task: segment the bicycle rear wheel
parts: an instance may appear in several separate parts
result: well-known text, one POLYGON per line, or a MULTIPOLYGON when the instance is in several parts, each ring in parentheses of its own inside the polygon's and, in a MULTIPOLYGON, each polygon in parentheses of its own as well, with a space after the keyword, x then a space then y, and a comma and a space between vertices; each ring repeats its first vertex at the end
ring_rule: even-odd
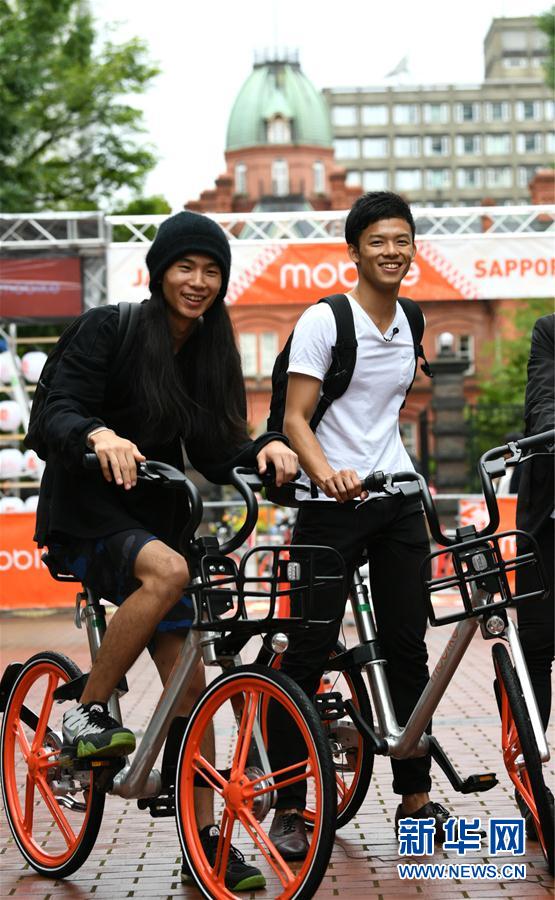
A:
POLYGON ((505 646, 499 643, 493 646, 492 653, 497 678, 502 726, 502 748, 505 765, 512 782, 532 814, 539 840, 551 874, 554 872, 554 815, 553 802, 544 780, 541 761, 526 705, 518 678, 505 646))
MULTIPOLYGON (((337 829, 344 827, 357 813, 366 797, 372 777, 374 761, 374 754, 369 742, 363 738, 347 715, 337 719, 322 720, 324 731, 328 739, 333 760, 337 792, 337 829)), ((350 700, 366 722, 373 728, 373 718, 371 704, 361 672, 355 669, 338 671, 325 670, 318 693, 339 693, 343 702, 350 700)), ((312 827, 314 819, 314 811, 309 804, 303 813, 307 826, 312 827)), ((268 665, 279 670, 281 655, 274 654, 268 657, 268 665)), ((346 648, 339 642, 330 658, 342 653, 346 648)))
POLYGON ((207 687, 197 702, 188 723, 179 755, 176 791, 176 810, 178 831, 185 859, 195 882, 205 896, 222 900, 237 896, 225 882, 230 842, 244 854, 249 864, 258 867, 266 879, 268 896, 289 900, 313 897, 327 867, 332 850, 335 831, 336 793, 330 750, 314 708, 306 696, 291 679, 268 668, 253 665, 240 667, 219 677, 207 687), (315 819, 306 859, 294 864, 284 861, 269 836, 274 798, 274 778, 283 775, 287 784, 305 781, 314 806, 315 819), (260 709, 270 701, 278 704, 304 738, 306 757, 299 763, 279 772, 272 772, 257 750, 256 735, 263 749, 268 748, 260 730, 260 709), (221 830, 215 859, 207 859, 200 837, 195 804, 195 788, 211 790, 214 802, 214 820, 221 830), (215 760, 208 759, 211 729, 215 734, 215 760))
POLYGON ((41 874, 53 878, 62 878, 75 872, 87 858, 95 842, 102 819, 105 796, 96 786, 92 770, 76 772, 61 759, 62 712, 60 705, 54 702, 53 694, 58 686, 80 676, 82 672, 70 659, 60 653, 44 651, 30 658, 22 667, 16 677, 6 703, 0 737, 2 794, 9 825, 20 851, 32 867, 41 874))

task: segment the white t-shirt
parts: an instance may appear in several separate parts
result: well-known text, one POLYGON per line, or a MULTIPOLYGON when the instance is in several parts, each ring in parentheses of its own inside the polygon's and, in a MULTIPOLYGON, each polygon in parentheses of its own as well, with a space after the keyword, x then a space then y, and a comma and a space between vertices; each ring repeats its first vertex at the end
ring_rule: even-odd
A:
MULTIPOLYGON (((361 478, 375 470, 391 472, 415 469, 402 443, 399 428, 399 412, 413 378, 416 366, 412 335, 406 315, 398 302, 394 319, 384 337, 373 321, 355 300, 347 296, 353 312, 356 339, 358 344, 355 368, 347 391, 330 405, 316 430, 316 436, 329 463, 335 470, 354 469, 361 478)), ((288 372, 310 375, 322 381, 331 363, 331 348, 336 343, 337 333, 334 316, 328 303, 317 303, 307 309, 297 323, 291 345, 288 372)), ((311 495, 297 491, 297 500, 307 500, 311 495)), ((304 472, 298 482, 309 485, 310 481, 304 472)), ((318 500, 331 499, 319 491, 318 500)))

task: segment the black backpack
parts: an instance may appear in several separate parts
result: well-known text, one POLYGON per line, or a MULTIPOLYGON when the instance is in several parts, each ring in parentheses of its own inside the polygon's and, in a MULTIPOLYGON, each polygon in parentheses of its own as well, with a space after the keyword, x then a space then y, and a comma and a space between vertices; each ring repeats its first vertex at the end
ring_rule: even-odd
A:
MULTIPOLYGON (((64 331, 47 358, 38 381, 32 403, 27 433, 23 442, 26 447, 35 451, 40 458, 46 460, 48 452, 48 446, 44 437, 42 426, 50 388, 58 362, 81 326, 84 316, 88 315, 90 310, 75 319, 64 331)), ((111 377, 117 373, 127 357, 129 349, 134 339, 140 313, 140 304, 123 302, 118 305, 119 311, 118 334, 118 349, 110 368, 111 377)))
MULTIPOLYGON (((315 431, 331 403, 343 395, 350 384, 356 361, 357 344, 351 306, 344 294, 335 294, 318 300, 329 304, 335 319, 337 335, 336 342, 331 349, 332 359, 330 366, 324 377, 321 397, 310 421, 311 430, 315 431)), ((277 356, 272 373, 272 393, 269 416, 267 422, 267 431, 282 431, 286 399, 290 350, 294 331, 290 335, 283 349, 277 356)), ((416 364, 419 358, 423 360, 421 369, 429 377, 433 377, 421 343, 424 330, 424 317, 422 311, 416 302, 408 298, 399 297, 398 300, 407 318, 412 333, 416 364)), ((294 483, 278 488, 266 488, 266 495, 272 502, 286 506, 298 506, 298 502, 294 498, 294 483)), ((412 386, 417 368, 406 393, 405 400, 412 386)))

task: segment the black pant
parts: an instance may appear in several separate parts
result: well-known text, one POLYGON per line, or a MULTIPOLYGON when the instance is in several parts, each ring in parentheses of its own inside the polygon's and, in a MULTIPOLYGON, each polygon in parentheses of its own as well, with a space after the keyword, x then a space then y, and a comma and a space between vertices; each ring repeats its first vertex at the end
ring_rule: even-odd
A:
MULTIPOLYGON (((420 502, 397 495, 386 499, 371 500, 356 509, 355 501, 340 505, 333 501, 315 501, 304 503, 300 509, 292 543, 330 546, 337 550, 345 561, 347 581, 342 589, 327 589, 316 596, 317 609, 311 611, 311 618, 342 618, 354 570, 364 550, 368 552, 371 590, 380 646, 387 661, 387 675, 397 720, 402 726, 406 723, 428 680, 427 653, 424 639, 427 617, 420 577, 420 565, 430 548, 420 502)), ((306 631, 292 635, 282 663, 282 670, 295 680, 311 698, 315 695, 328 658, 338 639, 340 621, 331 625, 313 625, 306 631)), ((283 768, 303 758, 304 745, 299 744, 299 734, 292 731, 290 721, 274 713, 270 718, 270 753, 273 770, 283 768)), ((392 759, 393 790, 401 795, 430 790, 430 756, 401 761, 392 759)), ((305 808, 305 781, 279 790, 277 808, 305 808)), ((317 570, 322 574, 336 574, 338 567, 330 556, 324 554, 317 570)))
MULTIPOLYGON (((554 595, 554 565, 554 519, 548 518, 535 536, 539 545, 547 577, 549 593, 543 600, 526 600, 517 604, 517 614, 521 643, 544 727, 547 731, 551 705, 551 671, 554 655, 554 595)), ((537 582, 534 574, 530 568, 517 569, 516 578, 517 594, 537 589, 537 582)), ((530 549, 527 544, 522 549, 530 549)))

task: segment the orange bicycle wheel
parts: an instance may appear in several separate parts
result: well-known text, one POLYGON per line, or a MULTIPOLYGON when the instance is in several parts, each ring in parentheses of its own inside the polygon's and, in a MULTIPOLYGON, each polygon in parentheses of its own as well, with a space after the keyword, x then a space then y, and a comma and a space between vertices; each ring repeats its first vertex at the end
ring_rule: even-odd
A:
POLYGON ((554 815, 553 798, 545 784, 540 756, 518 677, 513 666, 505 646, 499 643, 493 646, 492 653, 497 679, 497 687, 501 718, 501 737, 504 762, 510 778, 516 790, 532 814, 537 835, 550 872, 554 874, 554 815))
POLYGON ((290 678, 262 666, 242 666, 216 679, 201 695, 189 720, 179 755, 176 791, 176 809, 178 829, 184 855, 197 885, 206 897, 227 900, 236 896, 225 878, 231 843, 244 854, 250 865, 256 866, 266 879, 267 896, 288 900, 313 897, 328 865, 335 832, 336 792, 330 750, 314 708, 306 696, 290 678), (275 793, 274 778, 279 776, 283 785, 305 780, 314 803, 315 819, 306 860, 290 864, 282 858, 269 835, 275 793), (298 729, 305 742, 306 756, 301 762, 274 773, 270 768, 259 723, 260 710, 269 700, 278 704, 298 729), (214 822, 220 827, 220 837, 214 859, 207 859, 200 837, 195 804, 195 792, 210 790, 214 805, 214 822), (215 758, 210 760, 207 748, 212 730, 215 735, 215 758))
POLYGON ((63 654, 45 651, 29 659, 17 674, 6 703, 0 737, 1 751, 1 786, 6 815, 15 840, 23 856, 38 873, 54 878, 62 878, 77 870, 87 858, 97 837, 103 814, 105 794, 97 789, 92 770, 75 771, 70 760, 64 761, 61 754, 62 711, 60 705, 54 702, 53 694, 57 687, 81 675, 79 668, 63 654))

